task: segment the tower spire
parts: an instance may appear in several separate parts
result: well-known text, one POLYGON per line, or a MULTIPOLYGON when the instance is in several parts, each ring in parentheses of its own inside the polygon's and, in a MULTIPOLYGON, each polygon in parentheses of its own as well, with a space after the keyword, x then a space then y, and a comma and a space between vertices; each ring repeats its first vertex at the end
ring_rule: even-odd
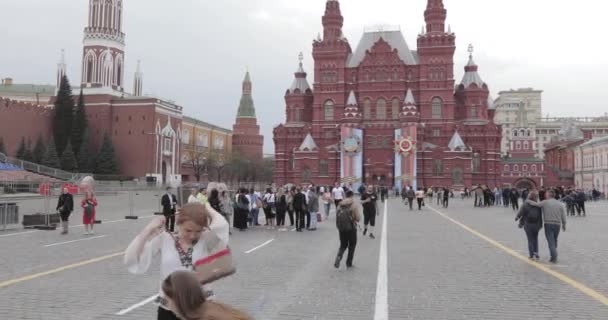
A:
POLYGON ((242 95, 238 109, 237 118, 256 118, 255 109, 253 100, 252 95, 252 83, 250 77, 249 71, 246 71, 245 77, 242 84, 242 95))
POLYGON ((300 94, 305 94, 310 87, 306 79, 307 74, 303 68, 303 62, 304 57, 301 51, 298 56, 299 64, 297 71, 294 74, 295 78, 289 90, 290 94, 296 93, 296 90, 299 90, 300 94))
POLYGON ((344 20, 340 8, 340 4, 338 0, 328 0, 326 3, 325 13, 322 19, 322 23, 324 28, 324 40, 334 41, 340 39, 342 36, 342 29, 344 20))
POLYGON ((426 26, 426 31, 430 33, 433 32, 445 32, 445 23, 447 15, 447 11, 444 6, 443 0, 427 0, 427 7, 424 14, 425 18, 426 26))
POLYGON ((66 75, 66 71, 65 54, 65 50, 61 48, 61 52, 60 59, 57 66, 57 79, 56 88, 59 89, 61 82, 62 78, 66 75))
POLYGON ((142 96, 143 82, 143 74, 141 70, 141 60, 138 60, 137 65, 137 67, 134 78, 134 84, 133 95, 136 96, 142 96))

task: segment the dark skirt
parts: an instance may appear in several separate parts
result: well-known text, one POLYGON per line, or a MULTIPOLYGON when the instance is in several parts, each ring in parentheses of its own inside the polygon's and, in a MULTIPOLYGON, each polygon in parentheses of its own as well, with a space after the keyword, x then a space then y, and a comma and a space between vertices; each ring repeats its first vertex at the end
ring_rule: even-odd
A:
POLYGON ((249 213, 248 210, 240 209, 236 209, 235 212, 233 223, 234 228, 239 229, 247 229, 248 221, 248 217, 249 213))

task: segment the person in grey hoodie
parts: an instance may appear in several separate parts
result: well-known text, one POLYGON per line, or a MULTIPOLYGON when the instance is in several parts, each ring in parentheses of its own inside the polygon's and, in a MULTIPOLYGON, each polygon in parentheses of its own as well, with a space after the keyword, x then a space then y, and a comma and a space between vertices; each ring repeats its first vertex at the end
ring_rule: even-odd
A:
POLYGON ((319 212, 319 198, 316 192, 314 185, 310 185, 312 186, 309 186, 308 197, 308 210, 310 214, 309 220, 310 222, 310 226, 308 229, 309 231, 313 231, 317 230, 317 224, 318 220, 317 215, 319 212))
POLYGON ((537 202, 529 200, 525 202, 531 205, 542 208, 545 234, 548 244, 551 257, 550 260, 551 263, 557 263, 557 259, 558 255, 557 251, 558 243, 558 238, 560 231, 560 226, 565 233, 566 229, 566 212, 564 204, 555 199, 555 190, 551 190, 547 192, 547 200, 541 202, 537 202))

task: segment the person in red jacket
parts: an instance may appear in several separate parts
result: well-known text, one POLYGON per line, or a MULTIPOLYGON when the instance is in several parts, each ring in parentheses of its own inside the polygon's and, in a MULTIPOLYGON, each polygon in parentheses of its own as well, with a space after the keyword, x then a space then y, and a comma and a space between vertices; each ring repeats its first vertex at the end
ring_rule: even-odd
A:
POLYGON ((83 208, 83 223, 85 230, 84 235, 94 234, 93 228, 95 221, 95 208, 98 204, 96 199, 92 191, 87 191, 84 198, 81 203, 81 207, 83 208), (89 230, 90 227, 90 232, 89 230))

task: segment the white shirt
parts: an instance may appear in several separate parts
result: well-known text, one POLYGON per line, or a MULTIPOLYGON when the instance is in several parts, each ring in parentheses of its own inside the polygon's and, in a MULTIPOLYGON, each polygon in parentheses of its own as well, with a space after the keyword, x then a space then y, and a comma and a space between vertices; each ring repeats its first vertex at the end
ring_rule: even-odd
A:
MULTIPOLYGON (((126 250, 124 258, 124 262, 127 266, 129 271, 134 274, 142 274, 149 270, 154 256, 160 253, 161 257, 160 274, 160 285, 173 272, 181 270, 190 270, 183 266, 176 248, 174 239, 167 232, 163 232, 147 242, 144 247, 142 254, 138 258, 136 249, 139 241, 139 234, 126 250)), ((225 218, 215 211, 210 205, 206 204, 207 209, 210 214, 212 222, 209 226, 210 230, 216 233, 222 242, 227 245, 229 236, 229 226, 225 218)), ((205 243, 203 234, 200 241, 195 244, 193 248, 192 259, 193 264, 200 259, 209 256, 205 243)), ((164 295, 159 286, 159 292, 162 297, 164 295)))
POLYGON ((199 202, 196 196, 192 195, 190 195, 188 199, 188 203, 195 203, 199 202))
POLYGON ((263 200, 264 200, 268 203, 275 203, 275 195, 271 193, 266 193, 263 198, 263 200))
POLYGON ((333 198, 337 200, 341 200, 344 199, 344 189, 341 187, 334 187, 332 191, 333 198))

